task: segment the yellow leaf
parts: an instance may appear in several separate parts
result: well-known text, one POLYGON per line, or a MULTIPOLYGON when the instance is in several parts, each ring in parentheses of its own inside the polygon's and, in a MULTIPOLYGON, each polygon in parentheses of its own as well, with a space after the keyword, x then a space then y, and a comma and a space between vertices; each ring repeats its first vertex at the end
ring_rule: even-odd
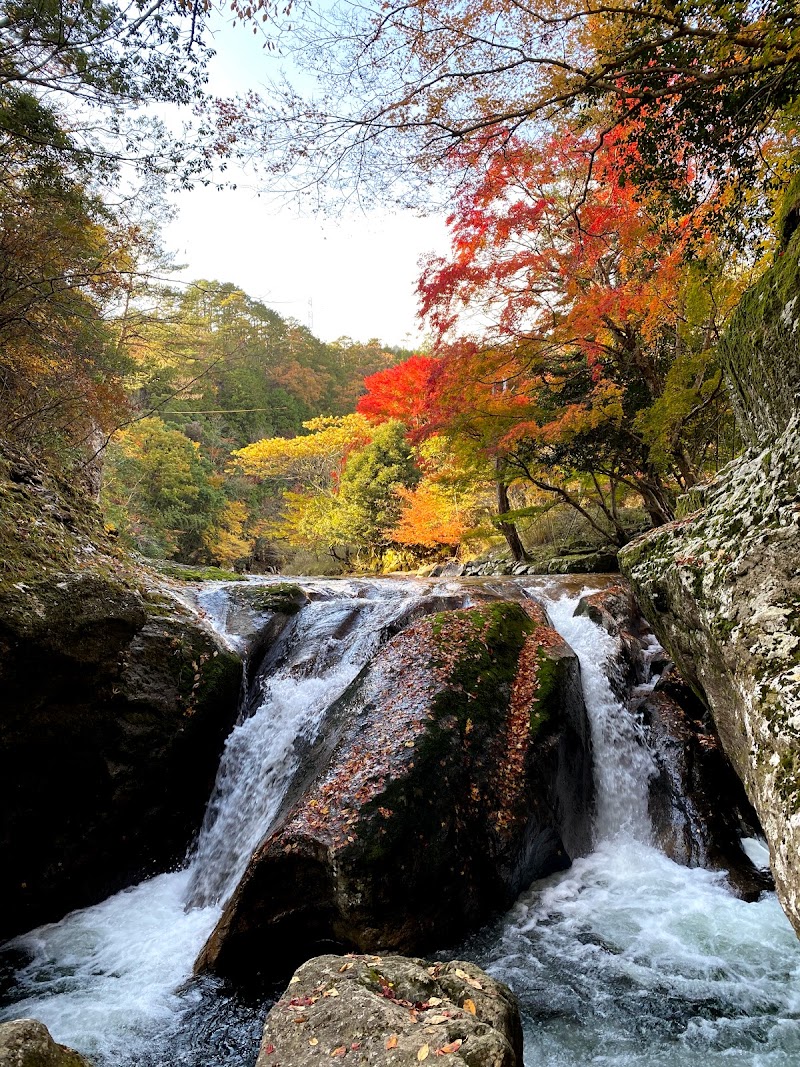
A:
POLYGON ((324 992, 323 995, 325 997, 339 997, 339 992, 334 986, 324 992))
POLYGON ((318 1039, 314 1038, 310 1038, 309 1041, 309 1045, 311 1046, 315 1046, 319 1044, 318 1039))
POLYGON ((396 1048, 398 1044, 398 1034, 393 1034, 385 1041, 385 1048, 388 1050, 396 1048))
POLYGON ((437 997, 429 997, 428 1003, 432 1006, 436 1006, 442 1004, 442 999, 437 997))
POLYGON ((417 1057, 418 1061, 423 1061, 429 1056, 430 1048, 427 1043, 420 1047, 417 1053, 417 1057))
POLYGON ((472 1014, 476 1016, 476 1006, 473 1000, 467 998, 463 1003, 463 1008, 472 1014))

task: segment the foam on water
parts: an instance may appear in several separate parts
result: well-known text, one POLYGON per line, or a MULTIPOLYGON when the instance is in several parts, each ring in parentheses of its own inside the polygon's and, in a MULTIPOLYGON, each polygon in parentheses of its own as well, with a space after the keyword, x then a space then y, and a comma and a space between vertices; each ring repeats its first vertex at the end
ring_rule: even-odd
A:
POLYGON ((59 1041, 110 1062, 135 1062, 153 1041, 153 1036, 171 1028, 184 1003, 176 991, 191 973, 193 962, 220 915, 215 906, 186 913, 184 900, 190 872, 186 871, 161 875, 122 892, 93 907, 74 912, 58 923, 44 926, 13 941, 14 948, 32 958, 17 974, 17 1001, 2 1013, 2 1018, 34 1017, 44 1022, 59 1041))
POLYGON ((681 867, 651 847, 625 836, 602 842, 591 856, 576 861, 568 872, 548 880, 523 896, 501 925, 469 946, 474 955, 496 976, 510 984, 522 1003, 527 1062, 532 1065, 637 1067, 795 1067, 800 1061, 800 951, 796 936, 772 893, 750 905, 730 893, 723 874, 681 867))

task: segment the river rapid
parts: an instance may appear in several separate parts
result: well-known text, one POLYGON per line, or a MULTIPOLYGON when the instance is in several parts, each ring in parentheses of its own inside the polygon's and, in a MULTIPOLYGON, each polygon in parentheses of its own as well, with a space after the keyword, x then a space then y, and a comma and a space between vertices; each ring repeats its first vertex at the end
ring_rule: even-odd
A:
MULTIPOLYGON (((579 656, 593 739, 597 801, 594 851, 564 872, 531 887, 505 916, 442 955, 473 959, 513 987, 522 1005, 528 1067, 667 1067, 797 1067, 800 1063, 800 944, 772 893, 749 905, 731 894, 724 873, 677 866, 652 846, 646 797, 653 764, 639 725, 612 693, 603 667, 613 642, 586 617, 573 617, 582 588, 574 579, 520 579, 514 584, 545 603, 553 623, 579 656)), ((202 829, 183 870, 164 874, 13 940, 4 952, 8 989, 0 1018, 35 1017, 45 1022, 57 1040, 83 1051, 101 1067, 245 1067, 254 1063, 266 1004, 241 999, 212 979, 191 979, 192 965, 252 853, 274 819, 298 764, 298 741, 312 742, 324 726, 326 709, 423 598, 444 596, 468 604, 474 583, 392 578, 369 580, 297 580, 313 598, 281 635, 275 670, 263 678, 255 712, 239 721, 228 740, 202 829)), ((211 624, 232 643, 226 586, 210 582, 197 596, 211 624)), ((766 851, 758 841, 745 843, 753 858, 766 863, 766 851)))

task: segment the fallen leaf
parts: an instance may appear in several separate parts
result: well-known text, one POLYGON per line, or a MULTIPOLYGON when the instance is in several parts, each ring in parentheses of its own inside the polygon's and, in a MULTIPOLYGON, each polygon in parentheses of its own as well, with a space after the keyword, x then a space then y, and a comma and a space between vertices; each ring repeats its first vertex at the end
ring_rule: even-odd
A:
POLYGON ((439 1049, 437 1054, 450 1054, 456 1052, 460 1047, 462 1043, 462 1039, 457 1039, 443 1046, 439 1049))
POLYGON ((417 1057, 418 1061, 423 1061, 429 1056, 430 1048, 427 1043, 420 1047, 417 1053, 417 1057))
POLYGON ((298 976, 293 976, 290 980, 289 984, 291 985, 295 984, 299 984, 301 980, 298 976))
POLYGON ((314 1046, 318 1045, 318 1039, 314 1038, 310 1038, 309 1041, 309 1045, 314 1046))
POLYGON ((334 987, 329 988, 331 989, 326 990, 323 994, 324 997, 338 997, 340 992, 334 987))
POLYGON ((428 1001, 428 1005, 435 1006, 442 1004, 442 998, 435 997, 431 997, 428 1001))
POLYGON ((274 1053, 275 1049, 274 1045, 270 1043, 266 1045, 263 1049, 263 1051, 266 1055, 270 1055, 274 1053))
POLYGON ((294 1019, 294 1022, 297 1024, 303 1023, 307 1021, 307 1017, 305 1016, 299 1016, 294 1019))
POLYGON ((357 1050, 361 1047, 361 1043, 359 1042, 355 1042, 350 1045, 351 1050, 357 1050))
POLYGON ((385 1041, 385 1048, 388 1050, 396 1048, 398 1044, 398 1034, 393 1034, 385 1041))
POLYGON ((465 999, 463 1003, 463 1008, 469 1012, 473 1015, 476 1015, 476 1006, 473 1000, 469 999, 465 999))
POLYGON ((333 1057, 340 1057, 345 1055, 347 1050, 345 1046, 339 1046, 333 1050, 330 1054, 333 1057))
POLYGON ((339 969, 338 973, 343 973, 347 971, 353 967, 354 963, 351 961, 346 963, 339 969))
POLYGON ((447 1016, 440 1014, 426 1018, 426 1022, 433 1024, 437 1024, 442 1023, 447 1021, 447 1016))

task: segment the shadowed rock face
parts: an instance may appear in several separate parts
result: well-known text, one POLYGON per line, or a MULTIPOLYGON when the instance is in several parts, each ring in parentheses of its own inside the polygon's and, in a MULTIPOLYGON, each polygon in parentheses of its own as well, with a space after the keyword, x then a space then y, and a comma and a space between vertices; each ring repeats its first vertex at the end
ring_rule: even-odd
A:
POLYGON ((202 816, 224 740, 236 717, 242 663, 219 645, 188 611, 165 595, 142 593, 121 576, 90 570, 0 589, 0 806, 4 813, 0 838, 0 895, 4 901, 0 930, 6 936, 99 900, 147 873, 155 873, 182 859, 202 816))
POLYGON ((299 968, 286 990, 267 1017, 256 1067, 275 1067, 279 1064, 303 1067, 331 1058, 379 1067, 416 1067, 429 1057, 444 1055, 453 1067, 522 1067, 522 1034, 518 1006, 510 990, 469 962, 436 963, 396 956, 325 956, 312 959, 299 968))
POLYGON ((55 1042, 46 1027, 40 1022, 30 1019, 21 1019, 0 1024, 0 1067, 90 1067, 87 1061, 77 1052, 55 1042))
POLYGON ((471 609, 441 613, 415 623, 391 640, 344 694, 329 719, 329 733, 302 794, 257 851, 196 967, 241 981, 283 978, 299 961, 330 945, 356 950, 419 951, 454 938, 509 903, 532 879, 564 867, 590 847, 592 792, 589 741, 577 659, 535 605, 495 602, 471 609))

